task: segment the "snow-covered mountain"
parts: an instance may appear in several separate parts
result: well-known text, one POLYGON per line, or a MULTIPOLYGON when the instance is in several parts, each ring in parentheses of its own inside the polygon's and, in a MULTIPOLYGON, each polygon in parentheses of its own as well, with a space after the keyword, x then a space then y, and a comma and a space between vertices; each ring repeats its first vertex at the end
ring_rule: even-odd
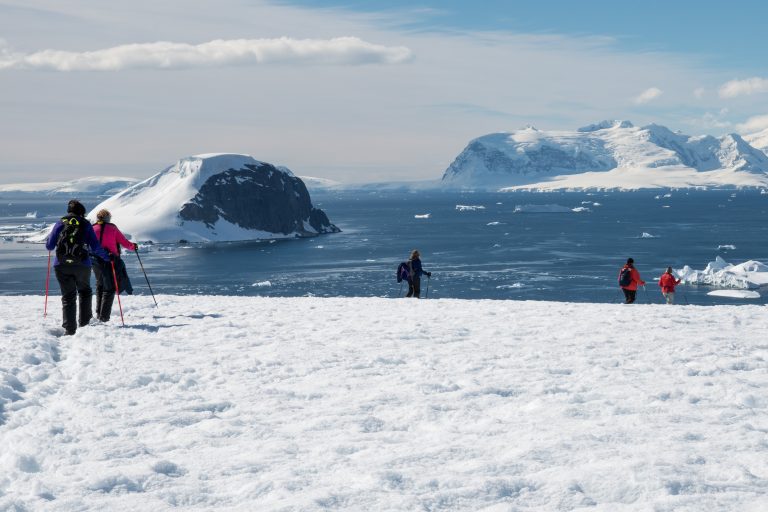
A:
POLYGON ((445 172, 442 180, 443 186, 450 188, 566 189, 571 188, 613 188, 618 189, 747 186, 768 186, 768 156, 753 147, 737 134, 729 134, 722 137, 685 135, 656 124, 636 128, 630 121, 605 121, 573 131, 542 131, 530 126, 514 132, 489 134, 471 141, 445 172))
POLYGON ((329 220, 323 211, 312 206, 309 194, 303 182, 287 169, 258 161, 247 155, 231 154, 204 154, 181 159, 176 164, 97 205, 88 216, 92 219, 100 208, 110 209, 114 222, 135 240, 161 242, 176 242, 183 240, 194 242, 244 240, 306 236, 340 231, 329 220))
POLYGON ((113 195, 141 181, 135 178, 119 177, 87 177, 68 181, 28 183, 0 184, 0 193, 4 196, 31 195, 43 195, 56 196, 60 195, 83 196, 108 196, 113 195))

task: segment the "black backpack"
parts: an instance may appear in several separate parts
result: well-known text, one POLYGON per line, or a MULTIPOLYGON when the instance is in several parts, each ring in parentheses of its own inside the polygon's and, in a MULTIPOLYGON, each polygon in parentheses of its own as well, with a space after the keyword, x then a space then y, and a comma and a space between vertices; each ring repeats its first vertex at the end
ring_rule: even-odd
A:
POLYGON ((629 286, 632 282, 632 276, 631 267, 624 267, 621 271, 619 277, 619 286, 624 287, 629 286))
POLYGON ((409 262, 401 262, 398 267, 396 275, 398 283, 409 280, 411 272, 411 268, 410 267, 409 262))
POLYGON ((88 251, 85 242, 85 232, 89 224, 88 221, 83 218, 75 216, 62 217, 63 228, 60 233, 57 240, 55 249, 57 258, 60 264, 68 265, 81 264, 88 256, 88 251))

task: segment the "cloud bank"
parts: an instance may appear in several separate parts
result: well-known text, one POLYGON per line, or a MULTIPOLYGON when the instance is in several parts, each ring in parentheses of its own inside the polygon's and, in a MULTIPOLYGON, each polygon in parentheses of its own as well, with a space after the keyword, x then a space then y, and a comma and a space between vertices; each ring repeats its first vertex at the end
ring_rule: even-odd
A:
POLYGON ((634 99, 635 104, 644 104, 649 102, 657 98, 662 95, 663 91, 655 87, 651 87, 643 92, 634 99))
POLYGON ((737 125, 737 128, 740 133, 751 133, 763 130, 768 129, 768 115, 756 115, 758 116, 753 116, 748 119, 743 123, 737 125))
POLYGON ((30 54, 17 54, 0 50, 0 70, 21 69, 49 70, 65 72, 76 71, 116 71, 139 68, 150 69, 172 69, 236 65, 283 64, 355 65, 374 64, 399 64, 412 59, 412 50, 401 46, 392 47, 374 44, 355 37, 341 37, 329 39, 295 39, 283 37, 272 39, 255 39, 215 40, 197 45, 169 42, 159 42, 122 45, 95 51, 75 52, 48 49, 30 54))
POLYGON ((757 93, 768 92, 768 79, 757 77, 753 77, 745 80, 732 80, 722 85, 719 90, 719 96, 723 98, 730 98, 757 93))

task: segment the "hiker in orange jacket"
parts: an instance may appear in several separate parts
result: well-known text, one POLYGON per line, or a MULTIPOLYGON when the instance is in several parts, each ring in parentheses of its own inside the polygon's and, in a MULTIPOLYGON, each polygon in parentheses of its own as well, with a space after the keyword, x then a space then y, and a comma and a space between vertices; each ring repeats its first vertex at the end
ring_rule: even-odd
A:
POLYGON ((647 283, 640 278, 640 274, 634 266, 634 262, 633 258, 628 258, 627 262, 619 272, 619 284, 625 296, 625 303, 628 304, 634 303, 636 299, 636 293, 638 286, 643 286, 647 283))

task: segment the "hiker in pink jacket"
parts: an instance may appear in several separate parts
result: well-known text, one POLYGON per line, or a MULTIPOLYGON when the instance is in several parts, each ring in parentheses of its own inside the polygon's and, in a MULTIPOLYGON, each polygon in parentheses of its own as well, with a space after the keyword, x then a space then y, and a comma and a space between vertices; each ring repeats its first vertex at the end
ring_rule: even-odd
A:
POLYGON ((137 250, 138 244, 129 241, 115 225, 111 223, 111 214, 107 209, 102 209, 97 214, 97 223, 93 226, 95 234, 101 245, 111 255, 111 261, 102 265, 97 265, 93 267, 97 285, 96 317, 103 322, 109 321, 115 294, 115 280, 117 280, 119 292, 133 293, 124 263, 120 257, 120 246, 132 251, 137 250))

